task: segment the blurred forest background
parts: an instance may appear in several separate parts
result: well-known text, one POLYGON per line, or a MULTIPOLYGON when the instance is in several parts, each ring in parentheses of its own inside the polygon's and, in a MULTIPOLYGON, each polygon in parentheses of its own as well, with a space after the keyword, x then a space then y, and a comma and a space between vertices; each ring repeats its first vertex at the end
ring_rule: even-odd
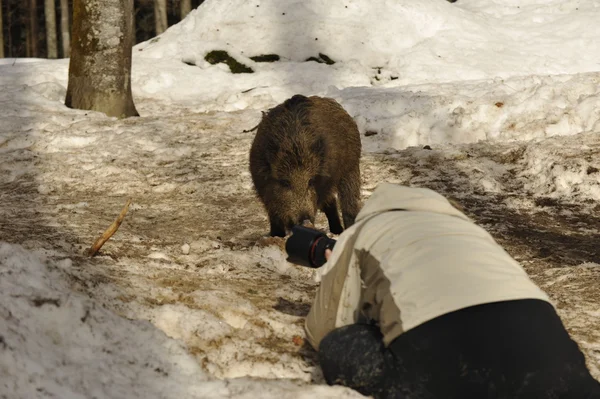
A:
MULTIPOLYGON (((17 57, 52 58, 65 58, 70 56, 70 40, 72 21, 72 0, 0 0, 0 41, 2 45, 0 49, 0 58, 17 57)), ((147 40, 163 32, 170 26, 179 22, 193 9, 199 6, 205 0, 134 0, 135 44, 147 40)))

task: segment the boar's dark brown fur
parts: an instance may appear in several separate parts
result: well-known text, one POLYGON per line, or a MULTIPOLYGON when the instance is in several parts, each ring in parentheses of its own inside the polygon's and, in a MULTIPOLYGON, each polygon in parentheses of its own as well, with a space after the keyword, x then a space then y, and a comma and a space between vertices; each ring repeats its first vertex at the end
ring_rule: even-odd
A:
POLYGON ((339 217, 336 195, 339 199, 345 229, 352 225, 361 207, 360 198, 360 173, 359 164, 361 152, 360 136, 356 123, 334 99, 296 95, 263 115, 250 151, 250 170, 256 192, 266 209, 270 223, 270 235, 283 237, 292 226, 309 219, 313 224, 317 210, 322 210, 327 217, 330 231, 338 235, 344 230, 339 217))

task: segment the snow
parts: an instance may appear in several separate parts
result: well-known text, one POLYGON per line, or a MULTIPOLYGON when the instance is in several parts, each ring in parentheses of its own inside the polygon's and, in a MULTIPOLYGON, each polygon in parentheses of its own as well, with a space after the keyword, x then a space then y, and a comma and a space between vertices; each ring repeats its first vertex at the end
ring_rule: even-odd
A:
MULTIPOLYGON (((97 112, 67 109, 64 105, 69 60, 0 59, 0 348, 0 397, 251 398, 362 397, 351 389, 325 386, 314 351, 304 343, 303 322, 316 288, 315 271, 287 263, 282 241, 263 237, 268 231, 267 217, 253 193, 248 167, 248 152, 261 112, 297 93, 332 97, 341 103, 358 124, 364 146, 361 166, 364 200, 381 181, 434 188, 459 203, 472 218, 489 230, 552 298, 567 328, 584 352, 593 375, 600 378, 600 341, 597 285, 600 277, 600 254, 596 240, 600 227, 600 28, 600 0, 474 0, 451 3, 440 0, 333 1, 207 0, 177 25, 133 49, 132 89, 140 118, 114 119, 97 112), (129 197, 134 200, 120 229, 92 259, 84 252, 115 218, 129 197), (203 57, 211 50, 223 50, 255 72, 235 74, 224 64, 209 64, 203 57), (277 53, 278 62, 255 62, 249 57, 277 53), (331 65, 305 60, 320 53, 336 62, 331 65)), ((325 218, 320 214, 316 226, 325 227, 325 218)))

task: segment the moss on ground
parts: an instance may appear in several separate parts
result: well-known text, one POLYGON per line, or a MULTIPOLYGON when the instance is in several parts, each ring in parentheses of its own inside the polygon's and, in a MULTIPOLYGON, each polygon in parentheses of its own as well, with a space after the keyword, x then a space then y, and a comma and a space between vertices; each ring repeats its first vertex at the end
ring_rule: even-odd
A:
POLYGON ((328 65, 332 65, 335 64, 335 60, 334 62, 330 57, 325 54, 319 52, 318 57, 310 57, 305 60, 308 61, 314 61, 320 63, 324 63, 328 65))
POLYGON ((213 65, 219 63, 224 63, 229 66, 231 73, 235 74, 240 73, 253 73, 254 71, 249 67, 239 62, 229 55, 226 51, 222 50, 213 50, 206 54, 205 60, 213 65))
POLYGON ((249 57, 250 59, 256 62, 275 62, 280 60, 280 59, 279 55, 275 54, 262 54, 264 55, 252 56, 254 57, 249 57))

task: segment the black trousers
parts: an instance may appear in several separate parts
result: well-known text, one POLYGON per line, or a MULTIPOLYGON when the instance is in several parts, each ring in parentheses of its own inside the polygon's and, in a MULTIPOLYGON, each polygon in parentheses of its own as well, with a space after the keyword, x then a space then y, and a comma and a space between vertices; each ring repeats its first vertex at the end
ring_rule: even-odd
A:
POLYGON ((569 336, 555 310, 549 303, 539 300, 517 300, 473 306, 441 316, 406 332, 393 341, 388 348, 384 347, 379 329, 373 325, 355 324, 334 330, 322 340, 319 349, 319 361, 327 383, 343 385, 375 398, 512 399, 600 399, 600 384, 590 375, 579 347, 569 336))

